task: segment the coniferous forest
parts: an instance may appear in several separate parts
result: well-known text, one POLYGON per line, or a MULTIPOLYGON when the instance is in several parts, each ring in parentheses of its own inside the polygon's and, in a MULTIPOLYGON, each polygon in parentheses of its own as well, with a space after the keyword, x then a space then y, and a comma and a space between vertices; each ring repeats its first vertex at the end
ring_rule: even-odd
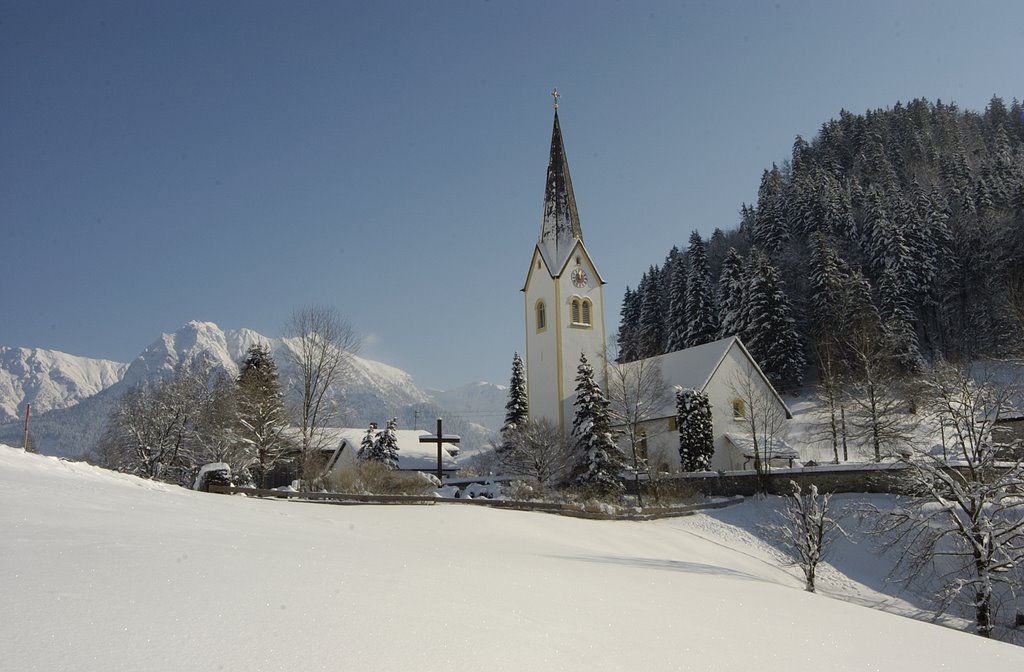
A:
POLYGON ((674 247, 661 265, 651 265, 635 287, 625 289, 618 336, 619 360, 631 361, 738 334, 775 384, 790 388, 800 385, 810 364, 819 370, 881 355, 894 369, 909 373, 936 359, 959 360, 1019 353, 1024 335, 1024 116, 1016 98, 1009 106, 995 96, 982 113, 961 110, 954 104, 918 100, 856 115, 845 111, 823 125, 811 142, 797 136, 790 159, 763 172, 755 205, 741 205, 738 228, 716 231, 705 241, 695 230, 685 250, 674 247))

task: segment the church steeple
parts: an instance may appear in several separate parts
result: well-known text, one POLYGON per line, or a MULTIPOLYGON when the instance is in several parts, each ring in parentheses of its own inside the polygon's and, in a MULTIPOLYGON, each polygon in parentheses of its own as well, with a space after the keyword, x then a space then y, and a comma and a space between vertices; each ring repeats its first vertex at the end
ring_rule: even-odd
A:
POLYGON ((557 91, 553 91, 556 101, 545 193, 540 246, 552 271, 557 273, 562 267, 576 241, 583 239, 558 117, 557 91))
POLYGON ((603 281, 584 244, 558 117, 557 91, 553 91, 555 111, 545 193, 541 236, 531 252, 529 268, 523 289, 525 305, 527 387, 530 419, 546 419, 564 432, 568 432, 573 418, 575 397, 575 376, 582 353, 592 362, 602 361, 606 339, 603 299, 603 281))

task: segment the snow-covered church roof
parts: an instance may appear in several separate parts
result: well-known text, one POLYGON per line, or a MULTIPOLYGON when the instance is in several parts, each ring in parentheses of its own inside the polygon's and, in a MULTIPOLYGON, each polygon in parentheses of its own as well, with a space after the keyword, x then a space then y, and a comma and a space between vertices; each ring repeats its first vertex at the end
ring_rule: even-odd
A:
MULTIPOLYGON (((664 381, 671 386, 704 391, 732 348, 737 348, 751 363, 756 374, 763 379, 785 411, 786 417, 791 419, 792 415, 785 403, 737 336, 731 336, 719 340, 657 356, 642 361, 659 367, 664 381)), ((671 398, 666 403, 662 417, 667 417, 676 414, 675 399, 671 398)), ((618 366, 640 366, 638 362, 629 362, 618 366)))

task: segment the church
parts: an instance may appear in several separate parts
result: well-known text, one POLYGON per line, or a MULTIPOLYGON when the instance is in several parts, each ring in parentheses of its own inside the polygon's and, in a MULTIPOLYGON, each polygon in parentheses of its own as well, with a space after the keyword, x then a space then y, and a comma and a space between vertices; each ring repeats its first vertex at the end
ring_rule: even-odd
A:
MULTIPOLYGON (((558 113, 558 93, 554 90, 555 110, 544 197, 541 232, 533 251, 523 288, 526 347, 525 356, 529 417, 547 420, 567 434, 571 431, 574 412, 576 375, 581 353, 587 357, 604 389, 608 390, 608 363, 604 354, 607 341, 603 295, 604 281, 584 243, 558 113)), ((668 390, 676 386, 701 390, 708 394, 712 407, 715 452, 712 469, 732 470, 749 468, 751 438, 748 419, 755 406, 785 420, 792 417, 788 407, 737 337, 733 337, 650 359, 660 369, 668 390)), ((678 470, 678 436, 675 425, 674 394, 664 408, 643 424, 651 445, 645 446, 656 465, 678 470)), ((799 457, 777 437, 768 437, 769 455, 775 463, 790 463, 799 457)))

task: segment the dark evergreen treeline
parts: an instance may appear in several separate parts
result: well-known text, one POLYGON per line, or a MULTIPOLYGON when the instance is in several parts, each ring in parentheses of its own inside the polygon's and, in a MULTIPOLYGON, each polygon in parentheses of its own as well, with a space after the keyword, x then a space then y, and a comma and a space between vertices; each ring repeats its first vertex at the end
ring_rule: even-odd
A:
POLYGON ((634 289, 625 290, 618 340, 620 360, 628 361, 689 347, 737 333, 769 375, 783 387, 800 384, 808 354, 818 349, 823 334, 833 335, 865 310, 876 316, 895 361, 906 371, 937 357, 956 359, 1001 354, 1020 346, 1024 266, 1024 119, 1019 101, 1007 106, 995 96, 982 114, 962 111, 954 105, 920 100, 858 115, 845 112, 823 125, 811 143, 797 136, 790 160, 763 172, 756 205, 742 205, 738 228, 725 232, 717 229, 707 242, 694 232, 685 251, 673 247, 662 265, 651 266, 634 289), (844 312, 852 297, 860 297, 857 310, 844 312))

